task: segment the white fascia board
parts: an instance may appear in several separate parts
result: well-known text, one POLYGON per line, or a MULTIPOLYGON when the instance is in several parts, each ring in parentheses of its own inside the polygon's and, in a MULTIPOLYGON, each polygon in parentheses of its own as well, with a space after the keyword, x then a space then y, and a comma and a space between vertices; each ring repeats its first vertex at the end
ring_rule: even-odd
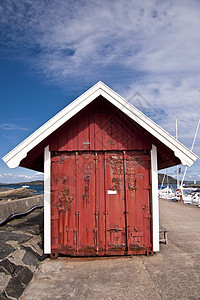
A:
POLYGON ((51 252, 51 192, 50 188, 51 180, 51 154, 49 150, 49 146, 46 146, 44 150, 44 253, 46 254, 50 254, 51 252))
POLYGON ((159 140, 168 147, 173 150, 175 155, 181 160, 182 164, 190 167, 197 158, 197 156, 188 149, 155 123, 127 101, 103 83, 99 82, 79 97, 57 114, 48 121, 9 153, 3 157, 4 162, 11 168, 18 167, 22 159, 26 157, 27 153, 62 125, 71 118, 95 99, 100 95, 101 95, 109 101, 123 112, 142 127, 145 129, 159 140))
POLYGON ((93 87, 85 93, 75 100, 65 108, 53 117, 32 134, 16 147, 6 155, 2 158, 7 165, 11 168, 18 167, 22 159, 26 157, 28 152, 36 146, 47 137, 62 125, 76 114, 86 106, 100 95, 101 95, 101 90, 99 89, 95 91, 93 87))
POLYGON ((152 188, 152 212, 153 232, 153 251, 155 252, 159 251, 159 209, 158 190, 158 181, 157 162, 157 147, 153 145, 152 144, 151 155, 151 168, 152 188))
POLYGON ((172 150, 174 151, 175 156, 179 158, 180 159, 182 164, 186 166, 191 166, 197 158, 197 156, 167 132, 149 118, 131 104, 119 95, 115 93, 114 98, 111 92, 109 95, 107 92, 103 91, 101 95, 104 97, 128 116, 142 127, 145 129, 164 144, 172 150))

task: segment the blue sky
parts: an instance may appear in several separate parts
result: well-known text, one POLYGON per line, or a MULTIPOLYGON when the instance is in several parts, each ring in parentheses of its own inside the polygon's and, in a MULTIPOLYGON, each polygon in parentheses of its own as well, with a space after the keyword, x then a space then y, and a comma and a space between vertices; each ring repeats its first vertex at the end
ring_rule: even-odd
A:
MULTIPOLYGON (((190 149, 200 114, 200 47, 200 1, 196 0, 170 1, 136 1, 125 0, 121 1, 107 0, 103 1, 25 0, 1 0, 0 5, 0 98, 1 102, 0 119, 0 138, 1 142, 0 155, 2 157, 73 100, 98 81, 101 80, 140 109, 171 134, 175 136, 175 119, 178 118, 179 140, 190 149)), ((21 168, 9 169, 1 159, 0 166, 0 182, 16 182, 29 180, 42 179, 42 174, 21 168)), ((200 179, 200 160, 198 159, 193 166, 188 169, 186 179, 200 179)), ((195 154, 200 155, 200 131, 194 149, 195 154)), ((175 176, 175 169, 171 168, 169 174, 175 176)))

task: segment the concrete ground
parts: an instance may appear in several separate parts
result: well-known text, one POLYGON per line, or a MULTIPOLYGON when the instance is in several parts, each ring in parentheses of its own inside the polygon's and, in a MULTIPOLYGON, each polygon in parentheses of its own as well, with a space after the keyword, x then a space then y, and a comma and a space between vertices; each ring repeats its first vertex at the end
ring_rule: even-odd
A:
MULTIPOLYGON (((14 189, 10 191, 8 191, 5 197, 9 197, 12 199, 4 200, 0 201, 0 222, 1 224, 8 220, 8 218, 12 216, 20 213, 24 213, 28 211, 34 207, 38 206, 42 207, 44 203, 44 195, 35 195, 30 197, 26 197, 27 194, 32 192, 30 190, 30 192, 25 189, 21 188, 17 189, 18 191, 18 195, 22 196, 22 192, 24 193, 23 196, 25 197, 18 199, 14 199, 14 200, 11 198, 17 196, 17 191, 16 193, 14 189), (9 195, 13 194, 12 195, 12 196, 9 195), (19 192, 20 189, 20 194, 19 192), (23 191, 26 190, 25 192, 23 191)), ((1 200, 1 195, 4 193, 0 193, 0 198, 1 200)))
POLYGON ((160 223, 169 230, 169 245, 161 245, 161 251, 152 257, 139 256, 131 257, 106 258, 86 259, 61 257, 53 261, 49 259, 45 260, 36 272, 35 275, 23 294, 20 299, 23 300, 36 299, 40 300, 57 299, 121 299, 182 299, 188 299, 195 300, 200 299, 200 209, 196 207, 160 199, 160 223))

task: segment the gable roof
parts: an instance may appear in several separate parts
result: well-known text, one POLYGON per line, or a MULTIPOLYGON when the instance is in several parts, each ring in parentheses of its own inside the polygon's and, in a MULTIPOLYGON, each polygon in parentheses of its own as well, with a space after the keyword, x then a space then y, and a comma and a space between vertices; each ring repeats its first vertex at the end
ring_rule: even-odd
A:
POLYGON ((85 107, 99 96, 102 96, 124 113, 130 118, 146 130, 159 141, 173 151, 175 156, 180 160, 183 165, 187 166, 191 166, 197 158, 197 156, 182 144, 163 129, 140 111, 130 103, 123 98, 102 82, 100 81, 92 87, 62 110, 58 113, 32 134, 22 142, 6 155, 3 158, 4 162, 11 168, 14 168, 20 165, 20 162, 27 156, 28 152, 34 148, 46 138, 50 135, 62 125, 74 116, 85 107))

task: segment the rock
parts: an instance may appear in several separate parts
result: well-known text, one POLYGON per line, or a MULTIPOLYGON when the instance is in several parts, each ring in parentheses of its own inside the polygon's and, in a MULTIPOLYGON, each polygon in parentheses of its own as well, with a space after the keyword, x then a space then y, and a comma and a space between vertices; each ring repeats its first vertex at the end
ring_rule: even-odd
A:
POLYGON ((0 193, 5 192, 11 190, 15 189, 10 187, 9 188, 7 187, 1 187, 0 189, 0 193))
POLYGON ((31 238, 31 237, 30 233, 29 235, 25 234, 12 231, 5 231, 1 230, 0 233, 0 241, 1 243, 5 243, 10 240, 13 240, 18 242, 18 244, 21 244, 27 241, 31 238))
POLYGON ((37 191, 31 190, 29 190, 25 188, 19 188, 17 189, 12 189, 5 191, 0 192, 0 200, 9 200, 7 199, 11 200, 24 198, 34 196, 36 192, 37 191))
POLYGON ((3 273, 0 273, 0 294, 4 291, 5 285, 6 287, 11 277, 11 275, 7 275, 3 273))
POLYGON ((38 259, 40 258, 40 255, 31 248, 32 247, 21 246, 21 249, 23 249, 27 252, 25 253, 29 252, 30 253, 38 259))
POLYGON ((17 266, 13 263, 9 261, 11 260, 5 259, 1 261, 0 264, 0 272, 4 272, 7 275, 13 275, 16 267, 17 266))
MULTIPOLYGON (((32 251, 33 256, 35 251, 37 254, 37 258, 38 258, 43 255, 43 247, 41 247, 37 244, 41 241, 41 235, 36 235, 38 236, 33 236, 33 238, 27 242, 22 245, 24 247, 27 247, 27 249, 27 252, 29 248, 28 248, 29 246, 31 248, 33 252, 32 251)), ((26 249, 26 248, 23 248, 25 249, 26 249)))
POLYGON ((24 266, 17 266, 14 272, 14 277, 17 277, 24 286, 26 286, 31 280, 33 276, 33 272, 28 268, 24 266))
POLYGON ((42 257, 43 253, 42 241, 43 237, 42 231, 43 227, 43 209, 37 209, 29 214, 20 218, 14 219, 5 225, 0 227, 0 300, 9 299, 18 299, 21 295, 33 276, 33 272, 35 271, 39 264, 38 260, 44 260, 47 256, 42 257))
POLYGON ((40 242, 39 242, 36 244, 40 247, 39 248, 43 249, 43 244, 40 242))
POLYGON ((26 252, 22 260, 25 265, 33 266, 38 267, 39 263, 38 264, 38 259, 33 255, 29 252, 26 252))
POLYGON ((0 259, 3 259, 12 253, 14 249, 11 245, 6 244, 2 244, 1 240, 0 243, 0 259))
POLYGON ((14 277, 12 278, 11 278, 4 292, 7 296, 7 297, 15 299, 18 299, 21 295, 23 292, 25 288, 25 287, 20 281, 18 277, 14 277))
POLYGON ((38 267, 39 263, 38 262, 39 257, 40 259, 40 255, 34 251, 33 251, 31 247, 27 247, 21 246, 22 249, 26 250, 25 254, 22 260, 25 265, 28 265, 38 267))
POLYGON ((13 276, 10 280, 4 292, 7 297, 11 297, 15 299, 17 299, 20 297, 28 283, 29 283, 33 276, 33 274, 27 267, 21 266, 17 266, 15 269, 13 276))
POLYGON ((24 234, 18 233, 14 233, 12 232, 10 239, 17 241, 18 241, 18 244, 20 244, 24 243, 29 240, 30 240, 31 236, 31 235, 24 234))
POLYGON ((0 300, 7 300, 8 299, 5 295, 1 294, 0 295, 0 300))
POLYGON ((37 224, 35 225, 28 225, 26 229, 26 232, 30 234, 37 235, 41 232, 40 226, 37 224))
POLYGON ((9 260, 13 263, 17 265, 23 265, 22 258, 24 257, 25 251, 25 250, 19 248, 17 249, 9 256, 9 260))

